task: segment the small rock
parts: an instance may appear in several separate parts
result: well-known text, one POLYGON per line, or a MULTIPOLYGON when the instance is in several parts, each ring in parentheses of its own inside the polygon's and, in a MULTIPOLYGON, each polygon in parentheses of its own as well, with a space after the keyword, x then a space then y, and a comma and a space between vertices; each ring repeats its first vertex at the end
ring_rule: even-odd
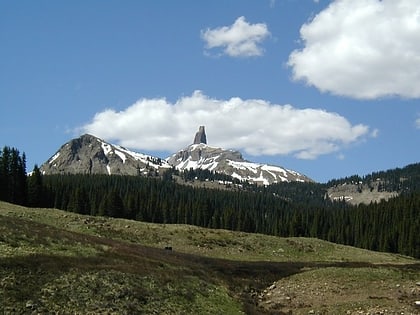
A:
POLYGON ((33 301, 30 300, 26 302, 25 307, 29 309, 34 309, 36 306, 33 301))

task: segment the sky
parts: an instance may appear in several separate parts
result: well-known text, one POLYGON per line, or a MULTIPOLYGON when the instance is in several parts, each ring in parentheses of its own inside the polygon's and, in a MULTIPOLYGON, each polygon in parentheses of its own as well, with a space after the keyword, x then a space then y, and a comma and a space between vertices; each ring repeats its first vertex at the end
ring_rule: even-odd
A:
POLYGON ((281 166, 300 172, 319 182, 355 175, 363 175, 420 162, 420 2, 416 0, 223 0, 218 1, 162 0, 88 0, 57 1, 53 0, 0 0, 0 145, 14 147, 26 155, 28 172, 45 162, 66 142, 86 133, 139 152, 164 158, 190 145, 199 126, 205 125, 208 145, 241 151, 247 160, 281 166))

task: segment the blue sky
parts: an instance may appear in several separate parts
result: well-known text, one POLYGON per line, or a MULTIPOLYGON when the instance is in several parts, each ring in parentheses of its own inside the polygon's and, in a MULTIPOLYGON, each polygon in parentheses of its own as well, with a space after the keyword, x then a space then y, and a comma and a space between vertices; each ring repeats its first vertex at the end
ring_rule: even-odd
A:
POLYGON ((420 103, 420 3, 416 0, 349 0, 333 1, 319 0, 141 1, 92 0, 88 1, 12 1, 0 0, 0 145, 13 146, 26 153, 28 171, 46 161, 62 144, 84 133, 90 133, 110 142, 120 144, 135 151, 153 154, 164 158, 190 144, 199 125, 205 125, 209 145, 240 150, 248 160, 283 166, 300 172, 320 182, 355 174, 364 175, 374 171, 404 166, 419 161, 420 103))

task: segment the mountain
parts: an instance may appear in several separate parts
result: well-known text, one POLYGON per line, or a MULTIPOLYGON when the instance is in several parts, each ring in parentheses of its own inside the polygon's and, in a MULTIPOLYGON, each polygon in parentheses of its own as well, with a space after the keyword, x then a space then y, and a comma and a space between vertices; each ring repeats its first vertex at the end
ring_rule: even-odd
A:
POLYGON ((105 142, 105 141, 89 134, 85 134, 64 144, 48 161, 41 165, 40 169, 43 174, 98 174, 139 175, 158 175, 162 169, 168 169, 171 167, 166 161, 159 158, 131 151, 123 147, 105 142))
POLYGON ((86 134, 71 140, 65 144, 46 162, 40 167, 42 174, 106 174, 156 176, 160 175, 169 168, 174 167, 179 170, 200 169, 226 174, 235 178, 253 183, 269 185, 274 183, 298 181, 303 182, 312 182, 311 179, 295 171, 289 170, 282 167, 265 164, 254 163, 244 159, 239 151, 228 150, 207 145, 207 138, 204 125, 200 127, 194 138, 193 144, 165 159, 131 151, 121 146, 109 143, 92 135, 86 134))
POLYGON ((207 139, 204 126, 200 126, 199 130, 195 135, 193 144, 167 158, 166 162, 180 170, 197 169, 203 169, 226 174, 238 179, 259 184, 266 185, 281 182, 291 182, 295 181, 304 182, 313 182, 311 179, 297 172, 278 166, 250 162, 244 159, 239 151, 232 150, 228 150, 207 145, 207 139))

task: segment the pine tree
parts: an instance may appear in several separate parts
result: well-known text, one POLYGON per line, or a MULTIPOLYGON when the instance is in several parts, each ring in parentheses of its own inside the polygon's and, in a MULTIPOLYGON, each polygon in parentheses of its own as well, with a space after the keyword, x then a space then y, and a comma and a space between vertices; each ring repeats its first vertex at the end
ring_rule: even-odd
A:
POLYGON ((0 200, 2 200, 17 204, 25 205, 27 198, 26 166, 26 157, 24 152, 21 157, 17 149, 5 146, 0 155, 0 200))
POLYGON ((119 194, 116 190, 114 190, 109 193, 105 199, 106 200, 105 205, 105 215, 111 217, 124 217, 124 207, 122 199, 119 194))
POLYGON ((36 164, 31 174, 28 178, 28 206, 33 207, 40 207, 44 205, 44 198, 43 187, 42 176, 40 170, 36 164))

